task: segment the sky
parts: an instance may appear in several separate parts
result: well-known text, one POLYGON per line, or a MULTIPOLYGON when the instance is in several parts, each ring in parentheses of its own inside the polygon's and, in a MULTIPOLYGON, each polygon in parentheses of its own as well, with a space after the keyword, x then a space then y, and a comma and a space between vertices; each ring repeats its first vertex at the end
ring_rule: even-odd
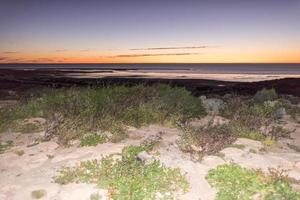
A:
POLYGON ((300 0, 161 0, 45 0, 0 0, 0 63, 300 63, 300 0))

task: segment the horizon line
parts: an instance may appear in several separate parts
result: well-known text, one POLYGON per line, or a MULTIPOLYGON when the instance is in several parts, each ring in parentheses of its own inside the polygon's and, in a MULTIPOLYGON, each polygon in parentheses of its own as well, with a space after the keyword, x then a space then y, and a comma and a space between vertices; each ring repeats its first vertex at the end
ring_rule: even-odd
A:
POLYGON ((108 63, 102 62, 97 63, 85 62, 70 62, 66 63, 60 62, 43 62, 39 63, 31 62, 21 62, 11 63, 1 63, 0 61, 0 65, 11 64, 49 64, 53 65, 60 64, 99 64, 300 64, 300 62, 152 62, 154 63, 148 62, 127 62, 129 63, 123 62, 110 62, 112 63, 106 62, 108 63))

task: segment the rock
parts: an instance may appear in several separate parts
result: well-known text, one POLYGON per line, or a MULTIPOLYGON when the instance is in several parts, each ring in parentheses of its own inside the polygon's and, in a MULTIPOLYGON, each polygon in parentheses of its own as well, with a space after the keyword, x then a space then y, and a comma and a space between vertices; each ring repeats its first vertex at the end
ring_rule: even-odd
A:
POLYGON ((232 94, 226 94, 222 97, 225 99, 229 99, 232 98, 232 94))
POLYGON ((153 163, 156 159, 154 158, 155 157, 149 154, 145 151, 140 152, 137 156, 137 159, 141 161, 143 164, 148 165, 153 163))
POLYGON ((50 118, 50 119, 46 121, 46 128, 44 138, 45 141, 50 140, 53 135, 55 135, 57 130, 59 126, 63 121, 63 116, 59 114, 54 114, 54 116, 50 118))
POLYGON ((156 144, 160 142, 162 138, 162 132, 158 132, 157 134, 151 135, 147 137, 143 140, 142 145, 149 146, 147 145, 152 145, 156 144))
POLYGON ((262 148, 263 148, 263 146, 261 142, 259 141, 249 139, 245 138, 238 138, 234 143, 234 144, 243 145, 247 148, 245 149, 249 148, 247 149, 253 149, 258 150, 262 148))
POLYGON ((278 103, 278 101, 276 100, 272 101, 268 100, 269 101, 265 101, 264 104, 265 107, 272 107, 272 108, 276 106, 278 103))
POLYGON ((79 147, 81 142, 79 141, 81 140, 72 140, 67 143, 71 146, 79 147))
POLYGON ((17 92, 12 90, 8 90, 7 92, 9 96, 17 96, 17 92))
POLYGON ((286 109, 283 107, 279 108, 278 108, 275 113, 277 119, 283 119, 286 115, 286 109))
MULTIPOLYGON (((59 198, 56 199, 67 200, 77 200, 90 199, 91 194, 97 193, 100 192, 95 186, 86 184, 78 183, 80 184, 70 183, 72 184, 64 185, 63 185, 61 190, 59 193, 59 198)), ((105 197, 107 194, 104 193, 105 197)))
POLYGON ((0 100, 0 108, 3 108, 9 106, 13 106, 17 104, 19 102, 16 100, 0 100))
POLYGON ((107 131, 101 132, 103 131, 99 131, 95 134, 102 136, 104 136, 104 137, 109 139, 113 137, 113 134, 111 132, 107 131))
POLYGON ((194 152, 201 152, 203 150, 201 146, 197 146, 193 144, 192 143, 191 148, 194 152))
POLYGON ((223 117, 219 116, 206 116, 206 117, 199 119, 195 119, 189 122, 189 125, 193 127, 197 127, 210 126, 219 126, 221 125, 228 124, 230 120, 227 119, 223 117))
POLYGON ((251 199, 254 200, 260 200, 264 199, 264 198, 263 194, 259 193, 257 193, 253 195, 251 199))
POLYGON ((223 109, 225 104, 223 100, 216 98, 211 98, 207 99, 205 96, 201 96, 200 98, 202 101, 203 105, 208 113, 214 115, 218 114, 219 113, 221 109, 223 109))
POLYGON ((300 171, 300 161, 296 161, 294 165, 294 168, 299 171, 300 171))
POLYGON ((221 158, 217 156, 207 156, 203 157, 203 158, 201 162, 201 164, 208 166, 210 168, 214 168, 218 166, 219 165, 225 164, 225 161, 221 158))

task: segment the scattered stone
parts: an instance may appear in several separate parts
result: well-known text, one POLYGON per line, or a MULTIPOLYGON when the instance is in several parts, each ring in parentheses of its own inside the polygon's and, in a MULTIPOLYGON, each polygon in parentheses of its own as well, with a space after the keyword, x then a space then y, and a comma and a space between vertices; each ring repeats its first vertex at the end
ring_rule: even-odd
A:
POLYGON ((226 124, 227 124, 231 121, 223 117, 219 116, 205 116, 204 118, 198 119, 193 119, 193 120, 189 122, 189 125, 193 127, 202 127, 213 126, 211 127, 220 126, 226 124))
POLYGON ((226 94, 222 97, 225 99, 229 99, 232 98, 232 94, 226 94))
POLYGON ((33 141, 33 142, 27 145, 26 147, 32 147, 38 145, 40 143, 37 141, 33 141))
POLYGON ((16 105, 18 102, 17 100, 0 100, 0 108, 4 108, 4 107, 16 105))
POLYGON ((245 138, 239 138, 233 143, 235 144, 242 145, 246 147, 245 149, 252 149, 257 150, 263 147, 262 143, 259 141, 249 139, 245 138))
POLYGON ((15 150, 14 153, 19 156, 21 156, 25 153, 24 150, 15 150))
POLYGON ((53 135, 55 135, 59 126, 63 121, 63 116, 59 114, 55 114, 50 118, 48 118, 50 119, 46 121, 46 128, 44 136, 44 140, 46 141, 50 140, 53 135))
POLYGON ((212 168, 214 168, 225 163, 225 162, 221 157, 217 156, 207 156, 203 157, 203 158, 201 162, 201 164, 203 164, 212 168))
POLYGON ((294 166, 296 170, 300 171, 300 161, 296 161, 294 166))
POLYGON ((99 131, 95 134, 100 135, 104 136, 104 137, 109 139, 113 137, 113 134, 111 132, 107 131, 101 132, 103 131, 99 131))
POLYGON ((137 159, 141 161, 143 164, 148 165, 153 163, 156 159, 154 158, 155 157, 149 154, 145 151, 143 151, 138 154, 137 155, 137 159))
POLYGON ((158 132, 157 134, 151 135, 145 138, 141 144, 147 146, 149 146, 157 144, 161 141, 162 137, 162 132, 158 132))
POLYGON ((286 109, 283 107, 279 108, 278 108, 275 113, 277 119, 283 119, 286 115, 286 109))
POLYGON ((278 103, 278 101, 276 100, 272 101, 268 100, 269 101, 264 101, 264 106, 267 107, 272 107, 272 108, 276 106, 278 103))
POLYGON ((12 90, 8 90, 7 92, 9 96, 17 96, 17 92, 12 90))
POLYGON ((198 153, 202 151, 203 150, 201 146, 197 146, 193 144, 192 143, 191 148, 193 151, 198 153))
POLYGON ((71 146, 79 147, 81 143, 81 141, 79 140, 72 140, 67 143, 71 146))

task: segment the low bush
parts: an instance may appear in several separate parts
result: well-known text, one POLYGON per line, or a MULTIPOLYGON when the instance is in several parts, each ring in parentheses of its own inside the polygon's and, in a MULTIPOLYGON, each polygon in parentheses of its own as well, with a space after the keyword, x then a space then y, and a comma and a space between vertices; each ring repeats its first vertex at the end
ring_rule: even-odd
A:
POLYGON ((230 119, 230 123, 228 125, 231 133, 236 137, 243 137, 247 138, 261 141, 268 137, 276 140, 281 137, 289 137, 289 132, 288 132, 278 125, 278 121, 277 110, 283 107, 282 101, 264 101, 264 103, 254 103, 248 98, 243 99, 237 96, 229 100, 226 105, 227 105, 222 112, 221 115, 230 119))
POLYGON ((3 153, 11 147, 13 146, 13 142, 12 141, 8 141, 6 142, 0 143, 0 154, 3 153))
POLYGON ((230 200, 234 199, 239 200, 248 200, 253 199, 256 195, 255 199, 259 199, 270 200, 274 199, 291 200, 298 200, 300 197, 300 193, 292 188, 288 178, 279 171, 270 170, 270 176, 266 175, 261 172, 253 170, 246 169, 234 164, 228 164, 222 165, 214 169, 210 170, 206 178, 211 185, 217 188, 218 192, 217 195, 216 200, 230 200))
POLYGON ((43 198, 46 194, 46 191, 44 189, 40 189, 38 190, 32 191, 31 195, 33 199, 39 199, 43 198))
POLYGON ((102 135, 94 134, 90 134, 92 135, 87 135, 83 137, 80 141, 80 145, 83 146, 97 146, 95 145, 99 144, 103 143, 107 141, 107 137, 106 137, 102 135))
POLYGON ((136 159, 137 154, 148 149, 148 147, 140 146, 130 146, 123 149, 122 154, 122 158, 118 160, 115 160, 110 156, 104 158, 100 161, 95 160, 91 161, 82 162, 79 166, 71 168, 64 168, 60 171, 60 175, 55 178, 56 183, 65 184, 73 182, 94 183, 100 187, 108 190, 110 198, 118 200, 132 200, 155 199, 174 199, 174 192, 185 191, 188 189, 188 183, 185 177, 181 175, 179 169, 172 169, 162 166, 159 161, 155 161, 154 163, 146 165, 136 159))
POLYGON ((218 153, 221 150, 234 142, 236 138, 232 134, 230 130, 228 125, 222 125, 214 126, 210 125, 208 126, 196 127, 192 127, 188 126, 182 127, 182 131, 181 138, 179 144, 179 148, 180 147, 182 151, 191 153, 198 154, 199 158, 203 157, 205 155, 209 155, 218 153))
POLYGON ((266 88, 263 89, 259 91, 254 95, 253 100, 256 103, 264 103, 266 101, 272 101, 278 98, 278 95, 275 89, 271 88, 273 89, 264 89, 266 88))
POLYGON ((19 120, 34 117, 42 117, 48 119, 52 119, 54 115, 59 114, 63 119, 56 132, 59 137, 59 141, 66 143, 72 139, 80 137, 87 132, 91 132, 99 130, 105 131, 109 131, 113 134, 116 134, 115 141, 125 137, 124 125, 137 127, 154 123, 174 124, 183 122, 190 118, 200 117, 205 115, 205 109, 203 108, 201 100, 193 96, 186 89, 177 87, 173 88, 167 85, 161 85, 149 86, 139 85, 134 87, 118 86, 113 86, 94 88, 82 88, 40 89, 40 91, 35 91, 34 95, 27 95, 18 106, 8 108, 0 112, 0 130, 4 131, 9 129, 13 129, 13 125, 19 120))

